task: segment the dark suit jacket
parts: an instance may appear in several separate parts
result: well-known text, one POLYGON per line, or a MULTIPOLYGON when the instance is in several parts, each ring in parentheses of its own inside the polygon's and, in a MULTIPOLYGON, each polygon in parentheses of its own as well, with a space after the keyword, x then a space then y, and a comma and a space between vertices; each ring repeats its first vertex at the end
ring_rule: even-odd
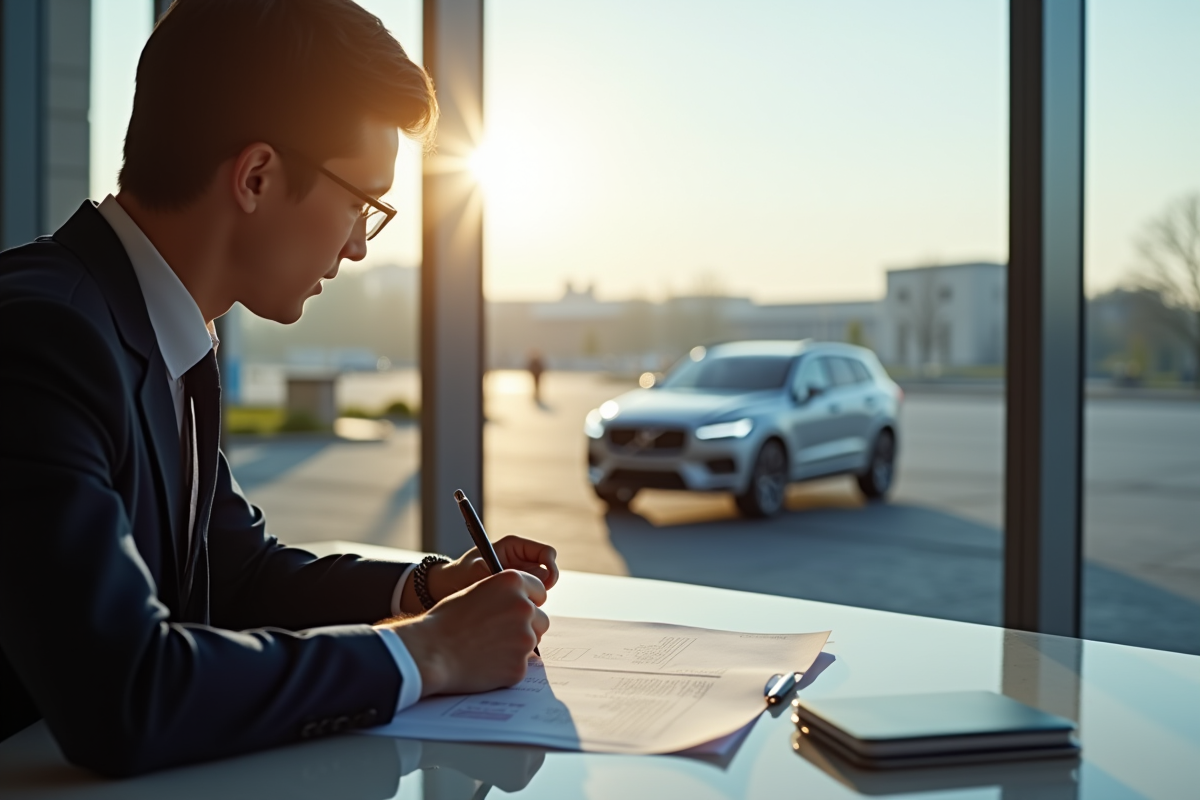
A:
POLYGON ((405 565, 343 556, 319 558, 268 536, 262 512, 245 499, 221 454, 210 525, 192 537, 192 570, 181 546, 188 509, 181 470, 180 436, 165 367, 135 274, 118 237, 89 201, 52 237, 0 254, 0 584, 0 740, 43 716, 69 760, 108 774, 127 774, 233 754, 344 729, 387 722, 394 712, 401 681, 387 648, 367 623, 389 616, 392 591, 405 565))

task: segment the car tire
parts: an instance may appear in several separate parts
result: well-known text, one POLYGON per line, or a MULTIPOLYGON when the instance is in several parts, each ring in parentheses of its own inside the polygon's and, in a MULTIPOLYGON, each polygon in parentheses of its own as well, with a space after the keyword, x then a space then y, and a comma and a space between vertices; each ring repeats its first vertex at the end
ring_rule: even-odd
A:
POLYGON ((871 459, 865 472, 856 476, 860 490, 868 500, 883 500, 894 485, 896 449, 896 440, 892 431, 884 429, 876 438, 871 453, 871 459))
POLYGON ((628 509, 629 505, 637 494, 639 490, 633 487, 604 487, 594 486, 594 491, 598 498, 605 502, 611 511, 624 511, 628 509))
POLYGON ((743 516, 763 518, 777 515, 783 508, 788 474, 786 453, 781 442, 772 438, 765 443, 758 453, 747 490, 736 497, 736 503, 743 516))

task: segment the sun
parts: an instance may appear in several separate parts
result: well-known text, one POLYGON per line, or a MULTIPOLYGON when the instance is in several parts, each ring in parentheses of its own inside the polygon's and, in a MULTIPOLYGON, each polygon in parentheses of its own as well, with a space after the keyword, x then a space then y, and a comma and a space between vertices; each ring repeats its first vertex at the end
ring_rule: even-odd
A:
POLYGON ((494 189, 497 179, 497 167, 494 149, 485 142, 477 146, 467 159, 467 167, 474 180, 486 191, 494 189))

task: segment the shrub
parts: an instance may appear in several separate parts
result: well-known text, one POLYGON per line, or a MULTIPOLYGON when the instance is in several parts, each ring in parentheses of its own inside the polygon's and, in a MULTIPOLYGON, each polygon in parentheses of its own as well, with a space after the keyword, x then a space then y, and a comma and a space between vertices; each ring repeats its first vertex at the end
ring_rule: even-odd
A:
POLYGON ((417 410, 404 401, 398 400, 388 405, 383 412, 383 416, 404 419, 412 419, 418 416, 417 410))
POLYGON ((279 429, 282 432, 312 432, 325 430, 325 426, 322 426, 314 416, 306 412, 300 411, 293 411, 288 413, 279 429))

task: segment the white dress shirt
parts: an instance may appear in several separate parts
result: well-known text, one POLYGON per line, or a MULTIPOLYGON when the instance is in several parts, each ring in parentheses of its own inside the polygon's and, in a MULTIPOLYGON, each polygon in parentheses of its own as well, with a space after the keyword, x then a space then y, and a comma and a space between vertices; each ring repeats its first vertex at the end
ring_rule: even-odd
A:
MULTIPOLYGON (((184 417, 184 374, 205 357, 217 342, 215 332, 209 327, 196 303, 182 282, 150 241, 113 196, 109 195, 99 205, 99 211, 113 229, 130 259, 145 301, 149 317, 166 366, 166 377, 174 402, 175 414, 182 440, 184 417)), ((396 711, 409 707, 420 699, 422 688, 421 673, 399 636, 392 630, 376 630, 394 660, 402 681, 396 711)), ((401 613, 400 602, 404 585, 414 567, 410 566, 402 575, 393 592, 391 609, 394 616, 401 613)), ((196 501, 194 484, 190 519, 194 519, 196 501)))

